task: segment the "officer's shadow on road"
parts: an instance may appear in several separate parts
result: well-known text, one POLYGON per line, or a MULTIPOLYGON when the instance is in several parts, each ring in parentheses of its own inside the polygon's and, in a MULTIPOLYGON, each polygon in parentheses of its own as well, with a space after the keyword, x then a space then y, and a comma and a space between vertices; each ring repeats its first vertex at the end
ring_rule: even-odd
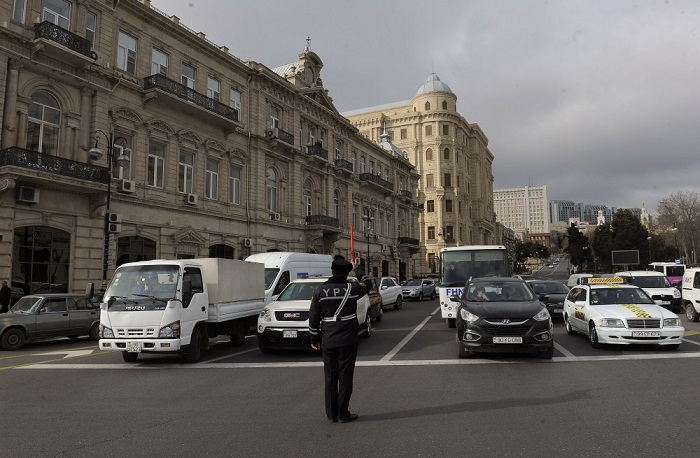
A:
POLYGON ((483 411, 489 411, 517 407, 552 405, 558 405, 563 403, 591 398, 591 395, 586 391, 577 391, 548 398, 510 398, 494 400, 478 401, 467 401, 452 404, 426 407, 390 412, 374 414, 361 414, 360 420, 364 422, 369 421, 379 421, 421 417, 437 415, 471 413, 483 411))

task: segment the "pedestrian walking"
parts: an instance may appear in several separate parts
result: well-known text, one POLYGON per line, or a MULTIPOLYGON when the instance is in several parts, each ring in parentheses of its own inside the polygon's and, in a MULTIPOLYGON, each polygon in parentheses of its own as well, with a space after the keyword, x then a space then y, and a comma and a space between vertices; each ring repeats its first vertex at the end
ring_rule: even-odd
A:
POLYGON ((322 350, 324 366, 325 390, 325 408, 327 417, 332 421, 346 423, 357 419, 358 415, 350 412, 349 405, 353 387, 354 371, 357 353, 359 325, 357 318, 357 300, 370 292, 371 280, 359 267, 359 261, 353 263, 341 258, 333 261, 331 267, 332 276, 323 284, 317 288, 312 296, 309 319, 309 327, 311 346, 314 350, 322 350), (359 282, 348 282, 348 274, 354 269, 359 282))
POLYGON ((0 289, 0 313, 4 313, 8 312, 11 300, 11 288, 8 286, 7 281, 2 281, 2 286, 0 289))

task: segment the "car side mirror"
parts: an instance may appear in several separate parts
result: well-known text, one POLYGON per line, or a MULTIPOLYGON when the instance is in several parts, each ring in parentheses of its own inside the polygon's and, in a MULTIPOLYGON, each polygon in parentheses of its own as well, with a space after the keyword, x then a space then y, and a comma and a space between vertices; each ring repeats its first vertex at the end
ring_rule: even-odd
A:
POLYGON ((89 281, 86 285, 85 298, 89 300, 93 298, 94 296, 94 283, 90 282, 89 281))
POLYGON ((539 295, 539 300, 541 301, 545 301, 549 299, 549 294, 543 293, 539 295))
POLYGON ((459 302, 460 300, 460 296, 456 295, 451 295, 450 298, 451 301, 455 302, 459 302))

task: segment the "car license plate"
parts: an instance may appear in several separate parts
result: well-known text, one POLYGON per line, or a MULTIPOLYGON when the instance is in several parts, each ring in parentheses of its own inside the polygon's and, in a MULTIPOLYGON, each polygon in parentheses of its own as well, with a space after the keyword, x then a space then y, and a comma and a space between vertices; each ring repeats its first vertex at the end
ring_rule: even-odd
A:
POLYGON ((297 338, 297 330, 283 330, 283 338, 297 338))
POLYGON ((660 331, 633 331, 632 333, 632 337, 660 337, 660 331))
POLYGON ((497 343, 516 344, 521 343, 523 342, 522 337, 493 337, 493 343, 497 343))
POLYGON ((126 350, 127 352, 140 353, 141 351, 141 343, 139 342, 128 341, 126 344, 126 350))

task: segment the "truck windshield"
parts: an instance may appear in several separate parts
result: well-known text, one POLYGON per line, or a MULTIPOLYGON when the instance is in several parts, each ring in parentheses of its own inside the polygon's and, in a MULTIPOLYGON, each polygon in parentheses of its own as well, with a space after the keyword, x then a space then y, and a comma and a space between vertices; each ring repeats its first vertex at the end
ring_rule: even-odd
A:
POLYGON ((121 298, 152 297, 162 299, 170 299, 175 297, 177 289, 179 268, 174 265, 141 265, 137 266, 123 266, 118 268, 104 296, 105 301, 111 298, 121 298))

